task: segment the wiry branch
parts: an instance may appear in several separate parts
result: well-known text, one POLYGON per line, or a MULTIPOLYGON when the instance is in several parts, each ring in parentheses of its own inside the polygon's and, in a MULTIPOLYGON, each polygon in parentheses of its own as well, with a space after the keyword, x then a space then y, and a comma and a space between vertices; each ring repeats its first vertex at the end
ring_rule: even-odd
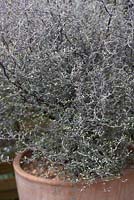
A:
POLYGON ((7 73, 6 68, 2 62, 0 60, 0 64, 1 68, 2 69, 5 76, 9 81, 10 79, 7 73))

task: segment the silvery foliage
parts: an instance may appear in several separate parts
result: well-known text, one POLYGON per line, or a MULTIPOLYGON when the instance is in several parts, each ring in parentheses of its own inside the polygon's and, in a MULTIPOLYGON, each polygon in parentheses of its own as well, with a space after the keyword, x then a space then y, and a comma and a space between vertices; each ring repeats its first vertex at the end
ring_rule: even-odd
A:
POLYGON ((63 0, 55 0, 51 1, 47 0, 0 0, 0 66, 1 86, 0 93, 1 97, 0 102, 0 113, 1 139, 15 139, 18 146, 22 148, 31 148, 38 151, 37 157, 39 153, 54 161, 62 163, 68 171, 76 177, 80 174, 86 178, 100 176, 106 176, 117 174, 124 164, 125 160, 128 156, 128 152, 126 146, 133 140, 134 88, 134 43, 133 39, 134 25, 134 6, 132 0, 79 0, 75 1, 63 0), (45 129, 34 121, 35 125, 29 131, 25 130, 25 125, 21 131, 19 122, 23 122, 25 116, 28 118, 35 115, 37 120, 40 116, 43 121, 44 117, 51 118, 49 128, 45 129))

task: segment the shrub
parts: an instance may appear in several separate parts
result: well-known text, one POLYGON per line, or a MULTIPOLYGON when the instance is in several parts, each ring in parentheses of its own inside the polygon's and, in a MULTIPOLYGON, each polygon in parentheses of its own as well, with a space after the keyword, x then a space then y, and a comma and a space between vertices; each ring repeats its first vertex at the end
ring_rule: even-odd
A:
POLYGON ((131 1, 79 0, 75 1, 63 0, 55 1, 43 0, 33 1, 35 0, 23 1, 0 1, 0 30, 0 66, 1 86, 0 93, 1 97, 0 106, 0 113, 1 139, 14 139, 16 142, 16 150, 22 150, 29 147, 35 151, 34 158, 41 156, 45 156, 57 163, 62 163, 65 168, 69 173, 73 174, 73 178, 76 180, 79 174, 88 179, 95 178, 96 176, 105 177, 117 174, 124 165, 126 160, 129 155, 127 148, 128 144, 134 140, 133 132, 134 94, 133 83, 134 85, 133 70, 134 59, 133 52, 133 11, 134 7, 131 1))

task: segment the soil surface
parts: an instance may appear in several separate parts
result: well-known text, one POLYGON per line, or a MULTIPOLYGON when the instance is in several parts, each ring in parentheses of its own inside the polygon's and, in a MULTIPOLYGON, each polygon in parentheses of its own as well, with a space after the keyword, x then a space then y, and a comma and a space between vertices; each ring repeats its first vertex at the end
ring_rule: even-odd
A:
MULTIPOLYGON (((32 175, 39 177, 50 179, 54 179, 68 181, 72 180, 72 175, 67 172, 67 170, 65 170, 63 165, 61 164, 55 164, 49 161, 44 159, 45 160, 36 160, 28 162, 22 161, 21 164, 22 169, 26 172, 32 175)), ((79 178, 80 180, 80 177, 79 178)))
MULTIPOLYGON (((64 165, 60 164, 53 163, 53 162, 46 159, 47 158, 42 159, 34 160, 27 157, 25 157, 21 162, 21 166, 24 171, 32 175, 39 177, 50 179, 55 179, 60 180, 69 181, 69 182, 73 180, 78 182, 81 181, 86 183, 88 181, 80 174, 79 176, 78 174, 76 175, 70 173, 65 169, 64 165)), ((133 168, 134 170, 134 154, 132 153, 128 159, 127 159, 124 167, 127 168, 133 168)), ((99 178, 97 175, 96 178, 99 178)))

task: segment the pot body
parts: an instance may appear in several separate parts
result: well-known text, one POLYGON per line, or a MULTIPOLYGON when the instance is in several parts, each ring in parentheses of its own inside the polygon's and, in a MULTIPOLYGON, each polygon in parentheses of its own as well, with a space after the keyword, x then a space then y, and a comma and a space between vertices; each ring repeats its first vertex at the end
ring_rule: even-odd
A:
POLYGON ((70 200, 123 200, 134 199, 134 168, 128 169, 126 169, 123 173, 122 177, 114 179, 114 180, 105 181, 99 180, 91 184, 87 185, 82 184, 68 183, 56 180, 50 180, 42 178, 39 178, 26 173, 21 168, 19 164, 22 155, 18 155, 15 159, 14 162, 14 166, 17 185, 18 189, 19 197, 20 200, 70 200))

